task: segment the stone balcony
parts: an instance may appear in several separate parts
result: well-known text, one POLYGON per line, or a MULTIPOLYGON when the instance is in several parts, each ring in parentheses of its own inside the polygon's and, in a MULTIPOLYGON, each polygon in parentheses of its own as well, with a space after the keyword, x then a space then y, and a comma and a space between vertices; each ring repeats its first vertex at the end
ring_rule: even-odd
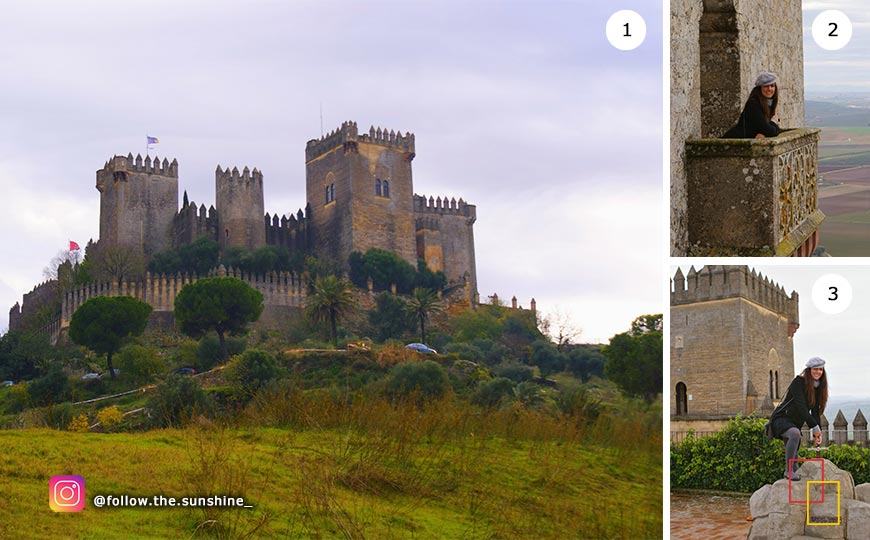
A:
POLYGON ((754 139, 687 139, 686 144, 686 164, 688 188, 688 229, 691 255, 748 256, 810 256, 818 243, 818 228, 825 216, 818 208, 817 186, 818 174, 818 145, 820 128, 800 128, 785 131, 777 137, 754 139))

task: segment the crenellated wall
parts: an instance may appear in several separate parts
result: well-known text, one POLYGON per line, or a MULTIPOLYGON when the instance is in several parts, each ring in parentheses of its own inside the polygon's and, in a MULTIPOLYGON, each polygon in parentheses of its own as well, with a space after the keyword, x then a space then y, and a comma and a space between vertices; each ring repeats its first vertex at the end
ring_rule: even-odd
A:
POLYGON ((424 259, 432 271, 443 270, 450 283, 460 283, 467 278, 475 295, 477 290, 476 266, 474 244, 473 225, 476 220, 476 206, 466 203, 463 199, 426 197, 414 194, 414 208, 417 248, 417 256, 424 259))
MULTIPOLYGON (((264 216, 266 244, 285 247, 292 252, 309 250, 311 246, 310 239, 309 219, 301 209, 295 214, 291 214, 280 217, 276 214, 272 216, 268 213, 264 216)), ((310 217, 310 207, 306 207, 306 211, 310 217)))
POLYGON ((218 226, 217 213, 214 206, 210 206, 207 211, 204 203, 197 209, 196 203, 191 201, 188 205, 182 207, 174 218, 174 247, 190 244, 199 238, 204 237, 217 241, 218 237, 218 226))
MULTIPOLYGON (((102 296, 129 296, 150 304, 155 312, 174 312, 174 301, 183 286, 197 281, 200 277, 185 274, 152 276, 149 272, 143 279, 134 281, 97 283, 66 293, 63 298, 61 318, 61 327, 66 329, 75 310, 91 298, 102 296)), ((293 273, 284 272, 261 275, 246 273, 233 269, 226 270, 222 265, 209 273, 207 277, 220 276, 228 276, 241 279, 264 295, 264 305, 275 307, 302 307, 307 294, 302 278, 293 273)))

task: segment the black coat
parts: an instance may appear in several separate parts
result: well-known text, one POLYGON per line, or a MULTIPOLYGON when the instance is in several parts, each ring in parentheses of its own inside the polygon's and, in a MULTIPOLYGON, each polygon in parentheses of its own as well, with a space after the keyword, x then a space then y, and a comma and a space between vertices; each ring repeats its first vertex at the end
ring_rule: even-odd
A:
POLYGON ((801 428, 805 422, 810 429, 820 425, 820 406, 821 392, 819 388, 814 389, 815 395, 815 405, 810 407, 807 401, 804 378, 799 374, 790 384, 785 397, 772 413, 770 423, 775 436, 780 437, 785 431, 791 427, 801 428))
POLYGON ((757 134, 761 133, 767 137, 772 137, 778 135, 781 131, 775 122, 766 119, 761 103, 753 97, 748 100, 744 109, 742 112, 737 124, 724 134, 722 138, 755 138, 757 134))

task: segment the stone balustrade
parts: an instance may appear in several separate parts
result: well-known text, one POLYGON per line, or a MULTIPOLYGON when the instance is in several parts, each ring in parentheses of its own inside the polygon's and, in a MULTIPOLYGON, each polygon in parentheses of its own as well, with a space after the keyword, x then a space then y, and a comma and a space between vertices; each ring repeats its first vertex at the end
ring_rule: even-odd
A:
POLYGON ((756 139, 687 139, 686 156, 688 191, 688 210, 687 214, 690 255, 751 256, 810 256, 818 243, 818 228, 825 216, 818 208, 817 186, 818 174, 818 145, 820 128, 800 128, 785 131, 780 136, 756 139))

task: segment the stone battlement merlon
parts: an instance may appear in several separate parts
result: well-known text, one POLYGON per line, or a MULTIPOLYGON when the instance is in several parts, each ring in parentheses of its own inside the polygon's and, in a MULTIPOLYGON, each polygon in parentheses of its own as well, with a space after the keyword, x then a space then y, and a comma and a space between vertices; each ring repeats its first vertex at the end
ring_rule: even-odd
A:
POLYGON ((217 165, 215 173, 216 180, 232 181, 249 183, 254 181, 262 188, 263 174, 256 167, 251 170, 246 166, 242 169, 241 174, 237 167, 222 169, 220 165, 217 165))
POLYGON ((686 276, 681 269, 677 270, 672 280, 671 305, 675 306, 714 300, 742 297, 788 318, 790 323, 798 324, 798 309, 799 294, 793 291, 789 296, 783 287, 753 269, 749 270, 748 266, 704 266, 699 272, 692 266, 686 276))
POLYGON ((132 152, 125 156, 116 155, 108 160, 101 171, 118 172, 134 172, 159 175, 174 178, 178 178, 178 163, 175 158, 170 162, 165 158, 161 161, 157 155, 152 159, 149 154, 143 159, 139 153, 134 159, 132 152))
POLYGON ((356 121, 346 121, 339 127, 319 139, 309 140, 306 145, 306 161, 310 161, 337 147, 350 143, 355 144, 360 142, 378 145, 401 150, 413 157, 415 153, 415 135, 407 131, 403 136, 401 131, 397 132, 380 128, 371 127, 368 133, 360 134, 356 121))
POLYGON ((414 194, 414 212, 420 214, 424 213, 437 214, 448 214, 459 215, 471 218, 476 218, 476 206, 466 203, 461 197, 458 201, 454 198, 428 197, 416 194, 414 194))

